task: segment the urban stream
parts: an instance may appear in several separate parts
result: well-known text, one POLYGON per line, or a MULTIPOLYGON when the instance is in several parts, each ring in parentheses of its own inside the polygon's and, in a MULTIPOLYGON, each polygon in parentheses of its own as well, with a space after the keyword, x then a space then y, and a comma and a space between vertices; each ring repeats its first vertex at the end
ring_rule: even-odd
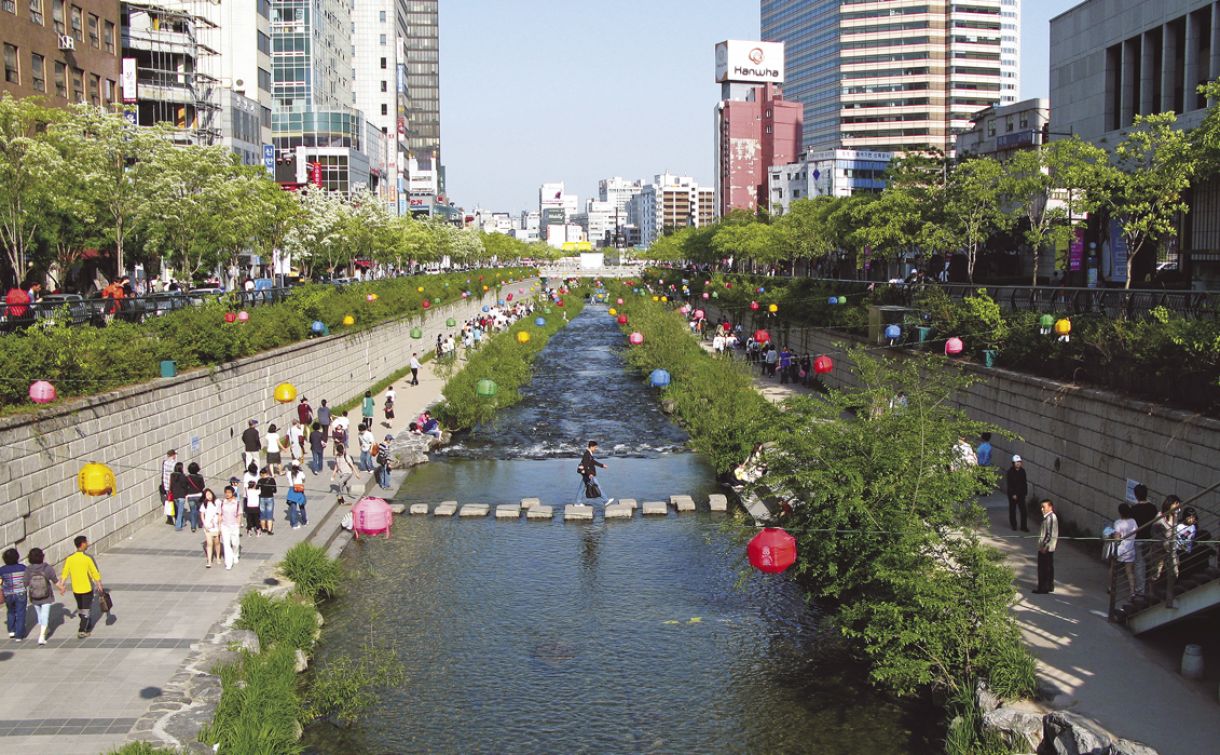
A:
POLYGON ((346 590, 328 605, 318 664, 335 655, 354 654, 369 640, 392 647, 407 669, 403 686, 384 692, 372 710, 351 730, 316 724, 305 733, 308 749, 320 753, 488 752, 785 752, 876 753, 932 750, 936 713, 897 705, 872 692, 861 666, 850 659, 836 633, 790 580, 747 573, 743 542, 721 515, 706 512, 706 494, 717 491, 712 469, 685 445, 688 437, 659 410, 654 391, 627 370, 619 354, 625 340, 603 306, 592 304, 571 325, 557 334, 540 356, 522 403, 501 413, 493 425, 455 437, 454 445, 411 473, 397 500, 512 503, 529 496, 557 506, 572 501, 578 490, 577 457, 586 439, 599 439, 607 467, 599 476, 607 496, 666 501, 671 494, 693 494, 702 510, 660 518, 572 523, 419 517, 398 517, 392 538, 355 543, 345 551, 346 590))

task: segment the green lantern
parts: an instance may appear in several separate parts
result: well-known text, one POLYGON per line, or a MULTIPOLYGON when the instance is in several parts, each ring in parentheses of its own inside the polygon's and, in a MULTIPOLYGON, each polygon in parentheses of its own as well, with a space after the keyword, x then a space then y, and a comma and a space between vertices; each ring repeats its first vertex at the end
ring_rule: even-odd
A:
POLYGON ((414 327, 410 332, 410 336, 414 339, 422 339, 423 335, 422 329, 418 327, 414 327))
POLYGON ((446 320, 446 325, 451 328, 456 326, 457 322, 454 318, 451 317, 446 320))
POLYGON ((495 382, 489 379, 481 379, 476 384, 476 393, 479 397, 486 398, 494 397, 497 393, 498 387, 495 382))
POLYGON ((1055 321, 1053 315, 1049 314, 1043 314, 1039 319, 1041 333, 1045 335, 1050 333, 1055 321))
POLYGON ((711 295, 713 299, 717 299, 720 297, 719 296, 718 292, 714 291, 713 291, 711 295))

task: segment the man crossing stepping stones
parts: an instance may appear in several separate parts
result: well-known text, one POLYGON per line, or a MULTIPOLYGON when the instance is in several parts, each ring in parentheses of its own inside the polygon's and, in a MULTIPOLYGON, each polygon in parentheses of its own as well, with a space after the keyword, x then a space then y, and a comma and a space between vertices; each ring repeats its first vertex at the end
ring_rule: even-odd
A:
MULTIPOLYGON (((604 498, 596 476, 597 467, 606 468, 606 465, 598 461, 594 456, 598 449, 597 441, 589 440, 577 469, 582 479, 582 486, 577 497, 577 503, 581 503, 582 493, 584 498, 593 501, 604 498)), ((609 505, 615 499, 611 498, 604 501, 604 505, 609 505)))

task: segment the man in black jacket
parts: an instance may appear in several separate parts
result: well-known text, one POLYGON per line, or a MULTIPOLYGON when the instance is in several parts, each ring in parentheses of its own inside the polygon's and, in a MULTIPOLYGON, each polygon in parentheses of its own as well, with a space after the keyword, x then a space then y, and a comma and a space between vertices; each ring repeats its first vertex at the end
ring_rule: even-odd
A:
POLYGON ((248 468, 252 463, 258 466, 259 458, 259 453, 261 449, 261 437, 259 431, 257 430, 258 420, 253 418, 248 421, 248 428, 242 433, 241 438, 244 445, 243 464, 243 468, 248 468))
POLYGON ((1010 524, 1013 530, 1017 529, 1018 511, 1020 520, 1020 529, 1025 532, 1029 531, 1027 524, 1027 514, 1025 502, 1028 495, 1028 487, 1026 473, 1020 455, 1013 455, 1012 460, 1012 465, 1006 473, 1006 487, 1009 505, 1010 524))
POLYGON ((597 467, 606 468, 606 465, 596 460, 594 455, 598 449, 598 442, 590 440, 583 454, 577 471, 582 477, 584 487, 583 492, 588 499, 601 498, 603 495, 596 477, 596 471, 597 467))

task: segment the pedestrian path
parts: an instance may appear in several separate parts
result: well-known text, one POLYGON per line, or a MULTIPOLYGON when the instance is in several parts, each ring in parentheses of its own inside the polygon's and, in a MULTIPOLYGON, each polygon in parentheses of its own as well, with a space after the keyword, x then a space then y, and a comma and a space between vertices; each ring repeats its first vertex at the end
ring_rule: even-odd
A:
MULTIPOLYGON (((103 753, 124 743, 139 717, 166 695, 163 689, 193 649, 232 608, 242 592, 270 577, 273 566, 291 546, 308 539, 323 541, 333 533, 321 531, 337 498, 329 486, 329 469, 318 476, 306 474, 309 524, 295 531, 289 527, 282 494, 278 496, 275 535, 242 538, 240 561, 232 570, 205 568, 201 534, 158 523, 139 530, 131 538, 94 557, 115 603, 113 612, 97 622, 91 638, 76 639, 75 607, 70 598, 57 600, 52 611, 52 630, 46 647, 36 645, 37 628, 25 642, 0 641, 0 751, 9 755, 29 753, 103 753)), ((404 431, 415 416, 440 399, 444 382, 426 361, 420 371, 418 387, 396 382, 396 419, 384 426, 384 391, 377 396, 376 437, 404 431)), ((347 498, 349 504, 366 488, 372 495, 378 490, 368 473, 347 498)), ((231 471, 208 478, 208 485, 219 491, 230 474, 239 474, 236 463, 231 471)), ((392 471, 392 489, 403 483, 406 472, 392 471)), ((349 397, 327 397, 335 404, 349 397)))
MULTIPOLYGON (((1049 705, 1090 717, 1118 736, 1141 741, 1166 754, 1215 752, 1220 741, 1220 722, 1214 681, 1209 684, 1190 682, 1177 674, 1177 658, 1108 621, 1108 573, 1100 558, 1100 548, 1096 542, 1078 543, 1062 540, 1055 557, 1056 588, 1052 595, 1031 594, 1036 582, 1036 533, 1013 533, 1007 521, 1007 498, 998 491, 979 500, 989 516, 989 526, 982 538, 1000 550, 1017 577, 1018 597, 1011 608, 1026 645, 1037 660, 1041 685, 1058 693, 1049 705)), ((813 389, 797 384, 780 384, 777 379, 754 375, 755 385, 766 398, 776 404, 791 396, 813 393, 813 389)))

